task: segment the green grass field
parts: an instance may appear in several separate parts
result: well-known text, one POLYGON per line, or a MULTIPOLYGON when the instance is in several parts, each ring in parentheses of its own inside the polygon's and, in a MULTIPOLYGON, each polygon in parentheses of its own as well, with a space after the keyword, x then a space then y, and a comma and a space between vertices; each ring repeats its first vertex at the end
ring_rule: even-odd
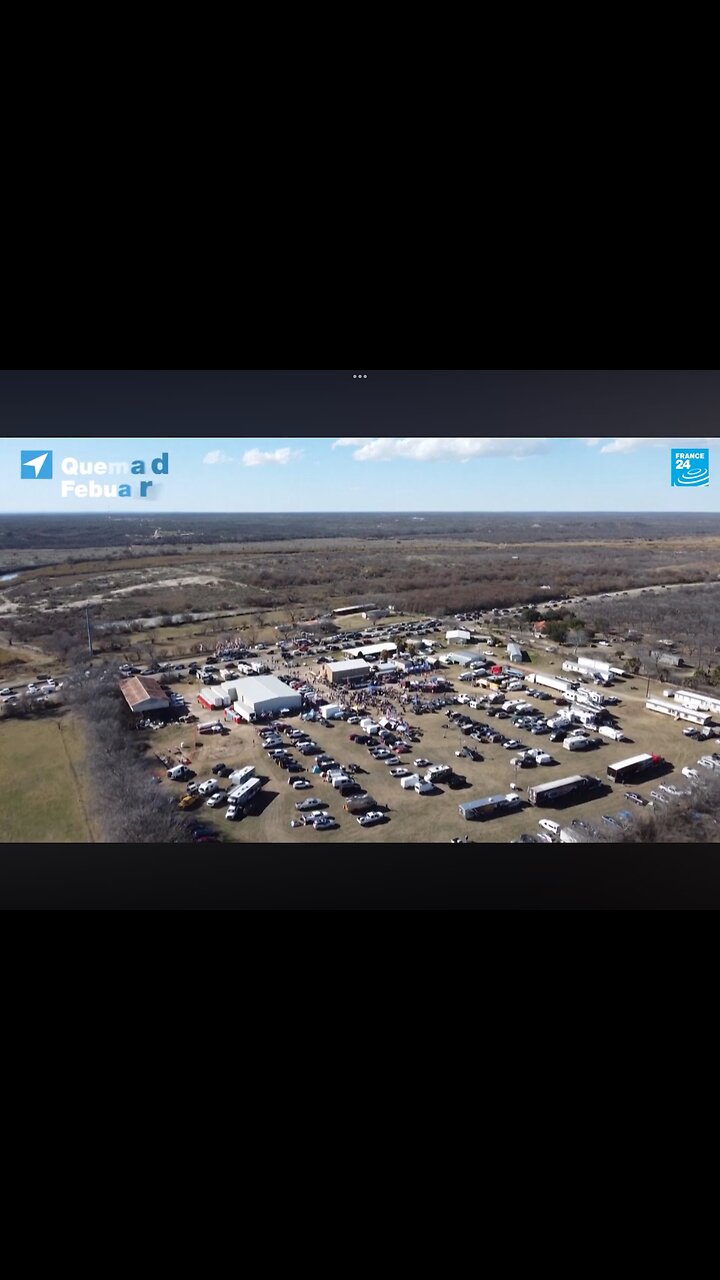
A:
POLYGON ((0 774, 2 781, 0 792, 0 841, 34 843, 89 843, 94 838, 77 775, 82 755, 82 741, 77 723, 67 714, 59 718, 49 717, 31 721, 9 720, 0 722, 0 774))

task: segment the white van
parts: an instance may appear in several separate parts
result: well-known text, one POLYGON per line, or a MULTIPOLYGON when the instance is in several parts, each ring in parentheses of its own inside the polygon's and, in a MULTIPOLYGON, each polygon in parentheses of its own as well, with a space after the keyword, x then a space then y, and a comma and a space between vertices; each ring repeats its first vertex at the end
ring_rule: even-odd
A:
POLYGON ((417 794, 427 794, 434 791, 434 785, 426 780, 421 779, 415 785, 414 789, 417 794))

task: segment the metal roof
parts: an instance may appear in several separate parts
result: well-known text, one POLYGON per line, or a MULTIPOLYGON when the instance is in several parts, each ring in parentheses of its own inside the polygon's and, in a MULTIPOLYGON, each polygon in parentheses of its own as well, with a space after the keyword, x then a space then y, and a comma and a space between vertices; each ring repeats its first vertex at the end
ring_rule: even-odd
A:
POLYGON ((169 707, 170 701, 168 694, 156 679, 148 677, 133 677, 120 683, 120 689, 130 708, 134 709, 149 700, 154 701, 161 700, 169 707))

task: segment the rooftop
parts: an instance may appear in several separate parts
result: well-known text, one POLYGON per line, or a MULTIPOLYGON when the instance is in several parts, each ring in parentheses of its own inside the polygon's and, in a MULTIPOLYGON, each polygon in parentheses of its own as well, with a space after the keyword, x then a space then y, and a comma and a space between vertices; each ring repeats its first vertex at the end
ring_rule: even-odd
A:
POLYGON ((155 678, 148 677, 133 677, 120 683, 120 689, 131 710, 149 700, 162 700, 169 706, 170 700, 166 691, 155 678))

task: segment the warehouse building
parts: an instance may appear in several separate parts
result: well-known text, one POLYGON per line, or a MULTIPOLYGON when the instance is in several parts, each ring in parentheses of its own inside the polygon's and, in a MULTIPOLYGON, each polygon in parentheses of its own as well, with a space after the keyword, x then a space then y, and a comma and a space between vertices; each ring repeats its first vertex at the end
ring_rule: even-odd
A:
POLYGON ((447 643, 469 643, 471 639, 471 634, 469 631, 462 629, 455 629, 446 631, 445 636, 447 643))
POLYGON ((351 659, 327 664, 327 670, 330 683, 334 685, 345 684, 352 684, 366 682, 369 678, 371 669, 369 664, 363 659, 351 659))
POLYGON ((145 677, 134 677, 120 683, 120 689, 131 712, 138 715, 161 711, 167 711, 170 707, 170 698, 156 679, 145 677))
POLYGON ((302 696, 274 675, 262 675, 236 681, 227 691, 232 700, 233 712, 248 721, 267 715, 301 711, 302 705, 302 696))
POLYGON ((367 659, 380 658, 385 654, 393 655, 397 653, 397 644, 388 641, 387 643, 362 645, 358 647, 344 650, 346 658, 352 659, 363 658, 367 659))
POLYGON ((480 653, 466 650, 464 651, 449 651, 440 655, 441 662, 445 665, 456 665, 469 666, 473 664, 480 665, 485 665, 486 660, 480 653))

